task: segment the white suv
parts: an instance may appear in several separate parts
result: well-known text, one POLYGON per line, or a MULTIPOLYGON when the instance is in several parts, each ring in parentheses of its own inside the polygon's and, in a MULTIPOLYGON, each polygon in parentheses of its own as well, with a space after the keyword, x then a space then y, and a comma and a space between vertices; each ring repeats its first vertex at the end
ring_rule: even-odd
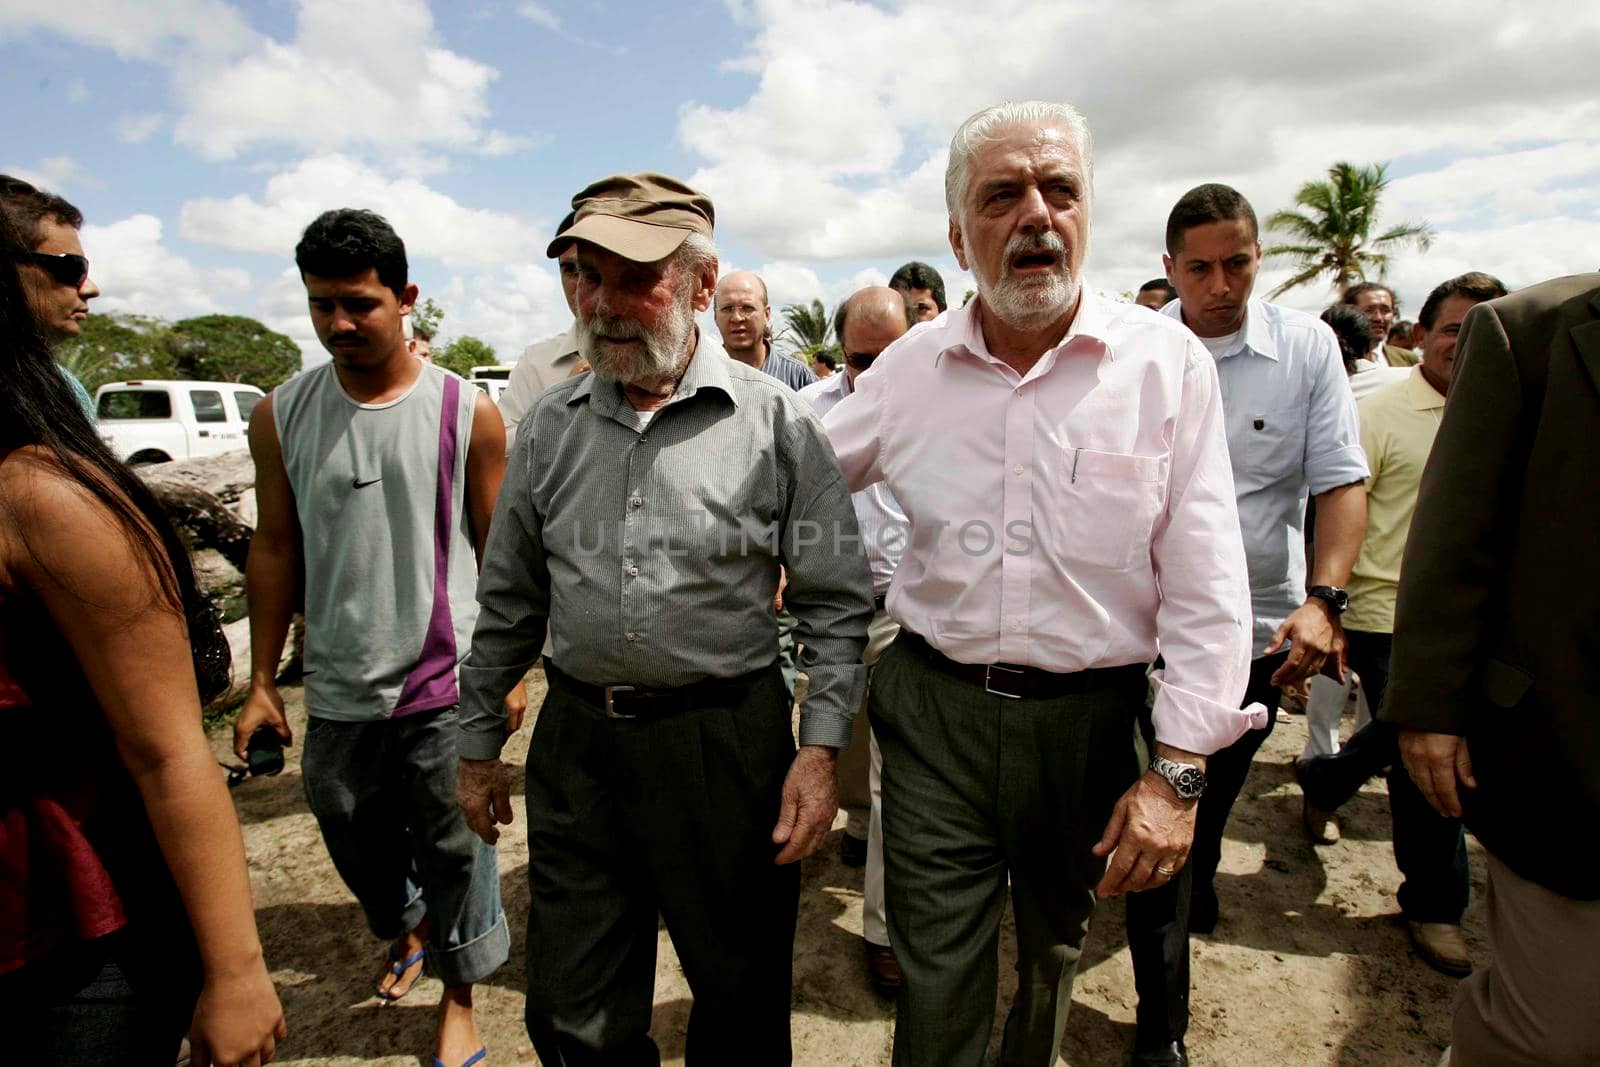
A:
POLYGON ((265 394, 256 387, 237 383, 165 380, 143 380, 107 384, 99 388, 96 395, 97 419, 102 438, 108 442, 118 457, 133 465, 199 457, 248 448, 246 432, 252 410, 265 394))

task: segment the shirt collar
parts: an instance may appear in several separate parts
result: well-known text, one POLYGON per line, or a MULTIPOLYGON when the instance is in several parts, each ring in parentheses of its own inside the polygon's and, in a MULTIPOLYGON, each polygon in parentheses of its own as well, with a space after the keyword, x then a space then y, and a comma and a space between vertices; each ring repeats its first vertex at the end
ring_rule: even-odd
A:
MULTIPOLYGON (((1108 340, 1111 315, 1107 303, 1091 289, 1088 282, 1080 277, 1080 299, 1074 318, 1062 340, 1042 357, 1038 366, 1043 367, 1053 354, 1066 348, 1079 336, 1097 342, 1106 359, 1115 359, 1115 349, 1108 340)), ((985 361, 1000 363, 989 351, 983 337, 978 309, 983 297, 976 295, 962 307, 949 309, 945 314, 944 328, 950 335, 950 343, 942 347, 935 359, 935 366, 947 351, 960 348, 985 361)))
MULTIPOLYGON (((706 336, 705 332, 697 329, 696 349, 674 394, 666 406, 689 399, 702 389, 719 390, 737 408, 738 399, 732 387, 729 366, 731 359, 719 343, 706 336)), ((587 374, 567 398, 566 403, 570 405, 586 400, 595 413, 613 418, 623 406, 628 406, 619 383, 602 380, 592 372, 587 374)))
POLYGON ((1421 411, 1443 408, 1446 404, 1446 397, 1438 392, 1423 376, 1420 365, 1413 367, 1406 384, 1409 399, 1414 410, 1421 411))
MULTIPOLYGON (((1232 358, 1248 348, 1251 352, 1274 361, 1280 360, 1277 344, 1267 326, 1264 304, 1260 299, 1252 297, 1247 301, 1244 319, 1238 332, 1236 345, 1232 350, 1217 358, 1222 359, 1232 358)), ((1174 300, 1164 307, 1161 313, 1182 322, 1181 300, 1174 300)))

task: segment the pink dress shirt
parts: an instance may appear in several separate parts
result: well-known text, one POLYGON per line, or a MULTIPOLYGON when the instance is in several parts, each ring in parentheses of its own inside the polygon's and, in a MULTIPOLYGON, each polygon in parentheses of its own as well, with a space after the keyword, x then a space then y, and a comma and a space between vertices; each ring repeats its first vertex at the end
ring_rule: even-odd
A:
POLYGON ((1153 711, 1157 740, 1185 750, 1208 755, 1267 722, 1262 706, 1238 708, 1248 679, 1252 624, 1247 576, 1215 362, 1182 325, 1139 306, 1105 301, 1085 289, 1074 322, 1064 339, 1022 377, 987 351, 977 316, 978 299, 914 330, 888 348, 823 420, 852 492, 885 481, 910 521, 911 540, 888 593, 887 610, 901 624, 959 663, 1016 663, 1062 673, 1164 659, 1153 711))

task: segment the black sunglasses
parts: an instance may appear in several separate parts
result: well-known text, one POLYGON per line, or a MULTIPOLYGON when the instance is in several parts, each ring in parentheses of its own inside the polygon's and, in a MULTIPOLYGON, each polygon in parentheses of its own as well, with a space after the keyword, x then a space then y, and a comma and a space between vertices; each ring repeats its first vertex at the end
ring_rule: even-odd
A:
POLYGON ((89 261, 85 255, 70 253, 57 253, 29 252, 23 255, 25 261, 30 262, 44 270, 58 283, 75 288, 81 287, 89 274, 89 261))

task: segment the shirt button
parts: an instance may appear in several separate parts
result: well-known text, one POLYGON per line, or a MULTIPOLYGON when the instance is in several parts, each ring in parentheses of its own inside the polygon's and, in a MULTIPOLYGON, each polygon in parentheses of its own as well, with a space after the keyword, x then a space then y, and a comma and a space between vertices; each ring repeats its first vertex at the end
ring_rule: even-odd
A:
POLYGON ((1022 629, 1022 622, 1019 620, 1013 620, 1010 625, 1011 632, 1020 632, 1022 629))
POLYGON ((1024 468, 1022 464, 1018 464, 1013 467, 1013 473, 1019 476, 1024 473, 1024 468))
POLYGON ((628 573, 632 576, 638 576, 640 572, 638 566, 629 566, 628 573))
POLYGON ((633 496, 630 500, 630 505, 635 508, 642 507, 642 498, 638 496, 633 496))
POLYGON ((638 639, 638 634, 635 632, 628 632, 625 639, 629 642, 636 642, 638 639))

